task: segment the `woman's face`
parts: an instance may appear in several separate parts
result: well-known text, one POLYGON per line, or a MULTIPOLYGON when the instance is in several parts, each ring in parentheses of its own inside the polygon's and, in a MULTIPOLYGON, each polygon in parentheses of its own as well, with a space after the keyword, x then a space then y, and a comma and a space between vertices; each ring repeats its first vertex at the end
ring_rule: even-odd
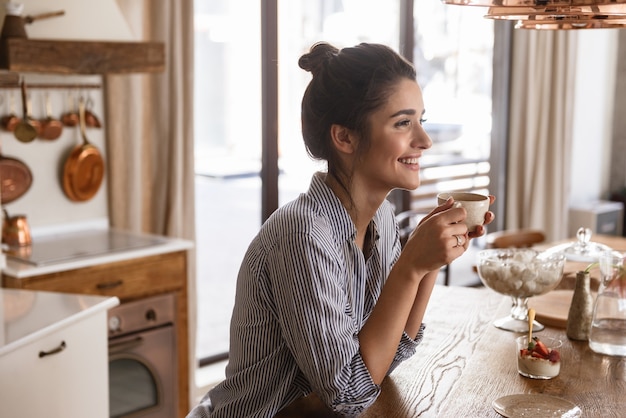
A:
POLYGON ((369 119, 370 129, 370 146, 355 165, 355 174, 370 191, 379 191, 385 194, 396 188, 410 190, 417 188, 420 183, 419 172, 420 168, 418 160, 424 151, 432 146, 432 142, 422 126, 424 114, 424 105, 421 90, 415 80, 403 79, 396 84, 386 104, 372 114, 369 119))

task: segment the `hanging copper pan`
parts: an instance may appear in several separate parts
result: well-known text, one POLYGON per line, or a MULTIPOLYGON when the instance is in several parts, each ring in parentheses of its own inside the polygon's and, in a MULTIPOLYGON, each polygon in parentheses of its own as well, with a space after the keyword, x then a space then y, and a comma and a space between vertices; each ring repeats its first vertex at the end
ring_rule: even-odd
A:
POLYGON ((2 117, 0 123, 5 130, 9 132, 13 132, 21 120, 17 115, 15 111, 15 99, 12 91, 10 94, 10 113, 2 117))
POLYGON ((79 125, 79 116, 77 111, 76 111, 74 98, 68 92, 68 108, 66 112, 62 115, 60 119, 64 126, 73 127, 79 125))
POLYGON ((49 94, 45 94, 46 117, 40 121, 40 127, 39 138, 46 140, 54 140, 59 138, 61 134, 63 129, 63 125, 60 120, 57 119, 52 116, 51 104, 50 101, 49 94))
POLYGON ((104 175, 105 168, 103 158, 98 148, 93 145, 88 141, 85 130, 85 104, 81 97, 79 101, 79 122, 81 135, 83 140, 82 144, 77 146, 72 150, 65 163, 63 175, 63 189, 67 197, 73 201, 86 201, 92 198, 97 192, 101 185, 104 175))
POLYGON ((91 109, 91 105, 93 105, 93 102, 90 97, 87 101, 85 111, 85 122, 86 126, 96 128, 101 128, 101 123, 99 119, 94 112, 89 109, 91 109))
POLYGON ((33 178, 30 170, 26 164, 15 158, 7 157, 0 155, 0 200, 2 204, 9 203, 19 198, 27 192, 31 186, 33 178))

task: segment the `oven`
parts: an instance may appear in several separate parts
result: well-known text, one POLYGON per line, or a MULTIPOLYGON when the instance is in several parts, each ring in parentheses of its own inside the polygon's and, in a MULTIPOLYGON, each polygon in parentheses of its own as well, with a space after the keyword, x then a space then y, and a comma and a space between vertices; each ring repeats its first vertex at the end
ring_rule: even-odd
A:
POLYGON ((177 396, 177 362, 174 321, 175 315, 175 301, 173 293, 124 303, 110 310, 108 314, 109 338, 109 397, 110 417, 130 417, 170 418, 176 416, 177 396))

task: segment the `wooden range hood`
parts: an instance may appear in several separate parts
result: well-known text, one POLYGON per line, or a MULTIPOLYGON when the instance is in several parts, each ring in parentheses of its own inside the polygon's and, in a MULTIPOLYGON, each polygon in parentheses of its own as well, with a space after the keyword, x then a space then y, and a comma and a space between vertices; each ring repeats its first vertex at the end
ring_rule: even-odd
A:
POLYGON ((121 42, 99 41, 51 40, 14 38, 2 39, 0 47, 0 68, 14 72, 27 72, 72 75, 88 75, 118 73, 149 73, 162 72, 165 67, 165 59, 164 42, 121 42))

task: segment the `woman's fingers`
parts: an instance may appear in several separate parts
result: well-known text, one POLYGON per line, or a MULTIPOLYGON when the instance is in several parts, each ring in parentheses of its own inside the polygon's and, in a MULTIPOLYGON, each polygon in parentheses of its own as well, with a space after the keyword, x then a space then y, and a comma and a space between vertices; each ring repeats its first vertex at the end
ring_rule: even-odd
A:
POLYGON ((453 206, 454 200, 450 197, 445 203, 435 208, 420 221, 419 224, 421 224, 436 214, 443 212, 449 209, 453 206))
MULTIPOLYGON (((468 233, 468 238, 474 238, 482 236, 486 231, 484 225, 490 224, 495 218, 495 214, 491 211, 487 211, 485 215, 484 221, 483 225, 478 225, 475 231, 468 233)), ((495 195, 489 195, 490 205, 493 204, 496 199, 495 195)))

